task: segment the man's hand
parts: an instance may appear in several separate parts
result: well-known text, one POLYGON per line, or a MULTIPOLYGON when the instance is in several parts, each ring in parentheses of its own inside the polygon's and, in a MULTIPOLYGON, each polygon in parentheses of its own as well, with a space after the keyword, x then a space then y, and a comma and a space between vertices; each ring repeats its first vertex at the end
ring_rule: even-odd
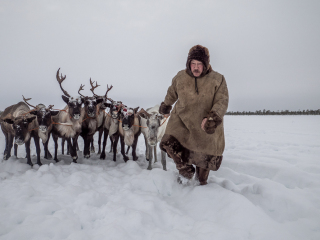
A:
POLYGON ((201 124, 201 128, 204 132, 205 131, 204 127, 207 121, 207 118, 204 118, 201 124))

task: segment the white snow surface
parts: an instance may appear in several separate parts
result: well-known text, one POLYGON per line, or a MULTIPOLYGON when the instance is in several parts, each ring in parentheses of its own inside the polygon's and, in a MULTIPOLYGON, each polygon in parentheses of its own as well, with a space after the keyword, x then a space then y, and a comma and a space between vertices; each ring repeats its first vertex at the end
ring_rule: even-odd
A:
MULTIPOLYGON (((152 171, 147 170, 148 163, 143 155, 145 150, 143 136, 140 136, 137 151, 139 158, 136 162, 130 160, 125 164, 119 151, 116 162, 112 162, 112 154, 108 153, 106 160, 100 160, 98 154, 91 154, 91 159, 83 159, 82 152, 78 152, 79 157, 78 164, 72 163, 70 157, 61 154, 59 145, 59 163, 44 159, 42 150, 41 159, 44 164, 40 167, 36 165, 32 168, 26 163, 24 146, 19 146, 18 159, 13 156, 8 161, 0 160, 0 239, 42 239, 74 239, 78 240, 97 239, 167 239, 199 240, 212 239, 229 240, 254 239, 278 240, 320 239, 320 116, 226 116, 224 120, 226 140, 226 147, 221 167, 217 172, 210 171, 208 185, 201 186, 194 180, 184 185, 177 184, 177 171, 172 160, 167 158, 167 171, 162 170, 160 153, 152 171)), ((0 134, 0 150, 3 154, 5 144, 4 135, 0 134)), ((36 163, 35 148, 32 142, 32 161, 36 163)), ((54 153, 53 142, 50 138, 49 148, 54 153)), ((83 146, 83 142, 80 138, 80 150, 83 146)), ((108 138, 107 151, 110 143, 108 138)), ((94 140, 97 144, 97 134, 94 140)))

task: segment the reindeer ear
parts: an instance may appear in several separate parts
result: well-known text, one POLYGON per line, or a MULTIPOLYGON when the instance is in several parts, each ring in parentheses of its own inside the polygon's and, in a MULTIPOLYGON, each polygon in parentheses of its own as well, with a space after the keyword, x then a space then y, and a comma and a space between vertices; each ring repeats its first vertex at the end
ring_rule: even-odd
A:
POLYGON ((104 103, 101 105, 105 105, 103 106, 106 107, 107 109, 107 107, 111 108, 112 104, 108 103, 104 103))
POLYGON ((35 115, 39 114, 38 113, 38 111, 36 110, 32 111, 31 110, 30 114, 35 115))
POLYGON ((69 97, 68 97, 64 95, 62 95, 63 102, 64 101, 67 105, 69 102, 69 97))
POLYGON ((52 116, 56 116, 60 111, 50 111, 52 116))
POLYGON ((15 122, 11 119, 9 118, 7 119, 3 119, 3 121, 9 124, 13 124, 15 122))
POLYGON ((139 108, 140 107, 137 107, 132 110, 134 110, 134 114, 136 114, 139 108))
POLYGON ((28 123, 30 123, 37 117, 35 116, 31 117, 26 119, 28 123))
POLYGON ((103 98, 97 98, 97 100, 96 100, 98 104, 102 102, 103 102, 103 98))
POLYGON ((148 119, 148 116, 144 113, 139 113, 138 115, 143 118, 146 119, 148 119))

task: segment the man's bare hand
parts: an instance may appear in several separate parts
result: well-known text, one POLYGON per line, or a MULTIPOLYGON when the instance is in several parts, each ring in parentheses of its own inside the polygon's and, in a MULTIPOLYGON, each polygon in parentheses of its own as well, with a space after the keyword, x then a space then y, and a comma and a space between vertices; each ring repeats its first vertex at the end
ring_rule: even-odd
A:
POLYGON ((204 126, 206 124, 207 120, 207 118, 204 118, 201 124, 201 128, 204 132, 205 131, 204 126))

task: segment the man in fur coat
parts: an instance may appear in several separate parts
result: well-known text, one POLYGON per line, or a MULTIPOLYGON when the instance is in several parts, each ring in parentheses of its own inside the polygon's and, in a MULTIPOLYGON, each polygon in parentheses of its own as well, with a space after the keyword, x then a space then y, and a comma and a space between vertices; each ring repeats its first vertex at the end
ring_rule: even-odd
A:
POLYGON ((212 70, 210 63, 210 57, 208 49, 200 45, 196 45, 190 49, 186 65, 186 69, 181 71, 173 78, 171 86, 168 89, 165 99, 161 104, 159 112, 163 114, 169 114, 172 108, 172 105, 176 102, 171 114, 165 133, 160 144, 160 148, 168 154, 174 161, 179 172, 178 181, 181 183, 183 177, 190 180, 195 174, 201 185, 206 185, 210 170, 216 171, 220 167, 225 146, 223 119, 227 109, 229 99, 227 85, 224 76, 212 70))

